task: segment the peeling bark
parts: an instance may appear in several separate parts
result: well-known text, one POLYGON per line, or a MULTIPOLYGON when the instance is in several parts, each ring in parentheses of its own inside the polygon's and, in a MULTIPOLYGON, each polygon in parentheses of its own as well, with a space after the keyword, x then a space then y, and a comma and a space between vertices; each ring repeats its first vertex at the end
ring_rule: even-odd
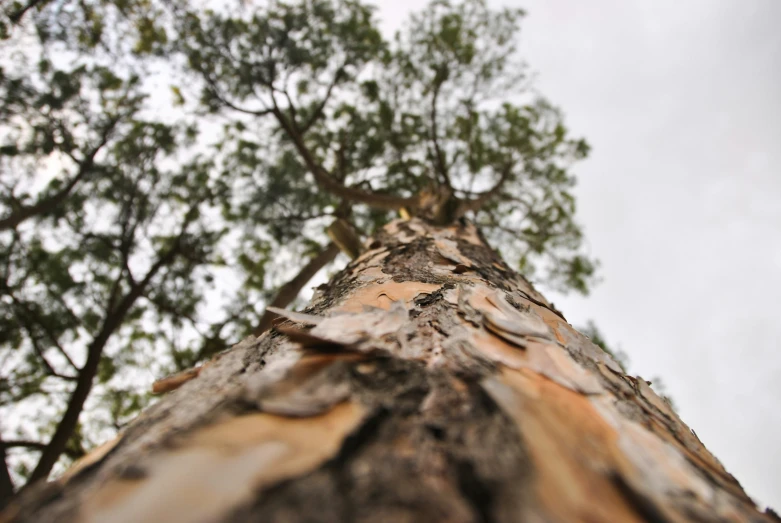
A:
POLYGON ((772 512, 761 514, 739 484, 646 382, 626 375, 610 356, 572 328, 531 284, 507 266, 469 223, 437 228, 418 219, 392 222, 370 240, 365 251, 315 294, 309 307, 301 313, 282 313, 283 321, 258 338, 251 336, 176 384, 177 388, 145 412, 116 439, 81 460, 60 479, 31 488, 7 507, 3 521, 504 521, 671 521, 775 521, 772 512))
MULTIPOLYGON (((295 299, 310 280, 324 267, 330 263, 336 258, 340 251, 340 247, 331 241, 324 249, 315 256, 289 281, 286 284, 282 285, 273 299, 268 305, 272 307, 286 307, 295 299)), ((254 336, 259 336, 268 330, 271 326, 273 321, 277 316, 272 312, 266 310, 262 316, 253 332, 254 336)))

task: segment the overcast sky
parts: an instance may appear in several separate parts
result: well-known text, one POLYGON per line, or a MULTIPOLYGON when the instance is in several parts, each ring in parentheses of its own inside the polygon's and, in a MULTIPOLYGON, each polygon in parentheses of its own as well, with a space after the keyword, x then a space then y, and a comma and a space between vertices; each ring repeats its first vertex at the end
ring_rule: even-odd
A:
MULTIPOLYGON (((684 420, 757 501, 781 509, 781 0, 648 0, 641 2, 598 0, 531 0, 505 3, 527 9, 522 41, 530 65, 538 74, 537 88, 565 111, 570 128, 590 141, 594 154, 577 168, 579 212, 593 254, 602 261, 603 282, 588 298, 550 296, 574 325, 593 318, 612 345, 619 345, 630 357, 630 371, 648 378, 661 375, 684 420)), ((377 1, 386 29, 394 29, 410 10, 424 4, 420 0, 377 1)))

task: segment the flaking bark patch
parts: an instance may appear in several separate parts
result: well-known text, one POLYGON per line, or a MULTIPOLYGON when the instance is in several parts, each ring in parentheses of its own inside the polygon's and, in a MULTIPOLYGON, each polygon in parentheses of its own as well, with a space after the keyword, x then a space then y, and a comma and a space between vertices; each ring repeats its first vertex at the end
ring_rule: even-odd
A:
POLYGON ((417 282, 440 285, 453 282, 452 278, 444 275, 434 273, 431 267, 436 263, 431 259, 435 248, 433 242, 428 239, 418 239, 413 242, 396 246, 390 249, 389 255, 384 259, 383 272, 392 276, 394 282, 417 282))
POLYGON ((524 485, 531 481, 529 463, 517 431, 491 400, 480 391, 475 382, 466 382, 446 372, 430 372, 415 364, 400 364, 391 358, 376 361, 373 371, 365 374, 356 371, 355 396, 375 412, 358 431, 346 439, 338 455, 318 470, 299 478, 257 493, 255 502, 236 511, 229 519, 233 521, 249 521, 259 513, 267 521, 514 521, 513 515, 524 510, 524 485))

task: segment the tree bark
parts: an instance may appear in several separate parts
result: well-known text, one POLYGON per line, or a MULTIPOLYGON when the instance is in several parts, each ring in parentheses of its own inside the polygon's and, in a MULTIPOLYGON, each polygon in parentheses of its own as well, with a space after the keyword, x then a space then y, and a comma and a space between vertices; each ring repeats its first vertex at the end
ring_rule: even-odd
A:
MULTIPOLYGON (((334 242, 329 242, 324 249, 315 256, 289 281, 281 286, 279 290, 268 306, 283 308, 288 306, 298 295, 307 283, 324 267, 330 263, 336 258, 340 251, 339 247, 334 242)), ((271 327, 272 323, 278 316, 267 309, 261 317, 256 328, 254 329, 253 334, 258 337, 265 332, 271 327)))
POLYGON ((778 521, 772 513, 760 513, 738 483, 660 397, 643 380, 626 375, 611 357, 578 332, 521 276, 509 269, 469 223, 437 228, 418 219, 391 223, 369 241, 369 249, 319 291, 305 313, 288 313, 288 319, 260 337, 247 338, 205 366, 193 378, 146 411, 117 438, 89 454, 57 480, 30 490, 10 504, 4 515, 7 521, 454 521, 458 522, 635 521, 778 521))

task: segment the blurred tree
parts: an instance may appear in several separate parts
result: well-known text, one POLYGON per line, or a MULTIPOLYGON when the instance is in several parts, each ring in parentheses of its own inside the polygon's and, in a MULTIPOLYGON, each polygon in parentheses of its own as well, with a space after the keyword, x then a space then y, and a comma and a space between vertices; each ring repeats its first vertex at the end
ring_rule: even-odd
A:
POLYGON ((226 179, 216 179, 213 158, 185 153, 197 136, 197 126, 171 120, 164 124, 149 117, 142 55, 117 60, 129 38, 143 42, 144 34, 134 29, 141 19, 122 13, 139 4, 40 3, 7 22, 0 76, 0 278, 0 404, 5 455, 14 465, 15 480, 46 478, 60 457, 74 458, 119 427, 149 401, 147 390, 139 381, 138 372, 165 372, 177 359, 208 355, 225 346, 218 329, 185 339, 171 331, 194 316, 210 274, 203 269, 220 262, 215 249, 227 226, 208 215, 218 213, 226 193, 226 179), (106 17, 124 20, 105 39, 104 23, 106 17))
POLYGON ((7 504, 20 480, 44 480, 61 458, 80 457, 94 441, 122 428, 117 436, 84 456, 57 481, 23 490, 2 516, 13 521, 253 520, 664 521, 770 520, 647 382, 627 375, 602 340, 602 350, 570 326, 558 310, 486 243, 491 238, 521 272, 557 289, 587 292, 596 266, 583 252, 581 231, 574 220, 571 163, 588 154, 586 142, 569 137, 558 110, 531 91, 516 49, 521 10, 492 10, 481 0, 430 3, 390 42, 378 32, 371 8, 353 0, 320 0, 199 10, 182 2, 135 2, 13 3, 3 28, 10 43, 32 25, 42 56, 3 65, 0 181, 8 189, 2 199, 0 407, 15 429, 3 428, 0 450, 12 467, 0 467, 0 503, 7 504), (262 304, 289 304, 315 272, 333 261, 338 248, 354 260, 318 289, 304 313, 269 309, 282 317, 271 332, 262 304), (154 383, 156 393, 175 391, 123 426, 147 401, 140 372, 165 370, 181 370, 154 383), (259 332, 220 354, 227 336, 259 332), (179 75, 165 107, 159 84, 179 75))
POLYGON ((243 194, 247 201, 242 210, 262 223, 285 212, 294 218, 287 228, 275 230, 279 241, 290 241, 314 210, 331 208, 342 198, 353 205, 351 222, 365 235, 403 208, 414 214, 434 211, 442 221, 466 215, 474 219, 490 239, 508 247, 503 254, 520 265, 524 273, 563 290, 586 292, 596 264, 582 253, 582 232, 574 220, 573 178, 567 167, 588 153, 586 142, 569 137, 558 110, 530 90, 526 69, 517 52, 519 24, 524 12, 515 8, 494 11, 478 0, 460 3, 434 2, 414 16, 392 42, 385 41, 375 27, 371 7, 349 1, 311 1, 293 4, 273 3, 264 9, 252 7, 233 14, 188 12, 184 18, 179 44, 188 59, 189 67, 200 74, 204 83, 201 100, 208 109, 241 118, 236 125, 244 145, 238 153, 257 177, 243 194))
POLYGON ((3 451, 11 468, 0 477, 5 498, 23 481, 46 478, 60 459, 74 458, 121 427, 149 402, 148 378, 189 368, 228 346, 228 341, 269 327, 263 304, 289 305, 315 273, 335 260, 338 246, 355 253, 357 241, 401 213, 444 225, 466 216, 524 273, 555 289, 587 292, 596 263, 583 253, 581 230, 575 221, 570 164, 589 152, 584 140, 570 138, 558 110, 534 92, 516 48, 522 12, 516 9, 491 10, 479 0, 455 4, 435 2, 419 13, 389 42, 378 32, 372 7, 346 0, 223 6, 218 10, 199 10, 184 2, 95 1, 10 3, 5 9, 0 76, 0 272, 0 399, 3 451))

